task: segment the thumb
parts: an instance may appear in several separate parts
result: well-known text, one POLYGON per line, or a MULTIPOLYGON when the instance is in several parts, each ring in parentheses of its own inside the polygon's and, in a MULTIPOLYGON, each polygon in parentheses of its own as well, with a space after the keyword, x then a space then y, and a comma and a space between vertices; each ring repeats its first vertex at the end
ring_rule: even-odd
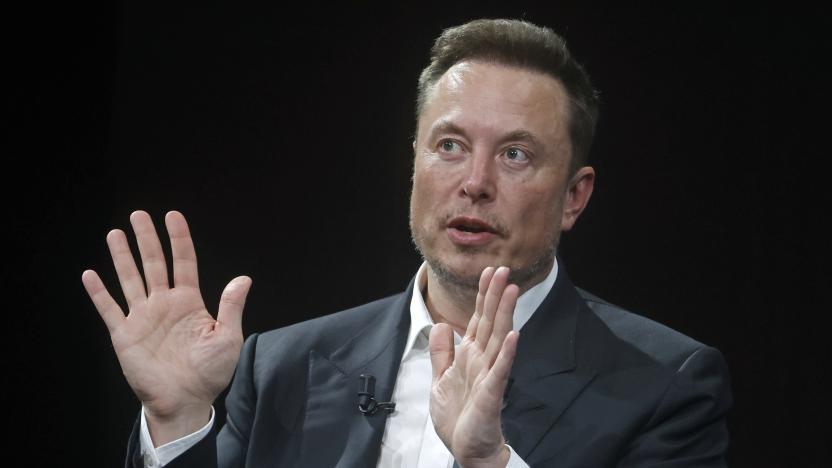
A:
POLYGON ((220 301, 218 310, 217 321, 221 324, 227 326, 233 330, 242 333, 242 314, 246 298, 252 283, 251 277, 241 276, 230 281, 223 291, 220 301))
POLYGON ((433 380, 435 381, 440 378, 453 362, 454 358, 454 343, 453 332, 449 325, 441 323, 433 326, 430 332, 429 339, 429 346, 433 380))

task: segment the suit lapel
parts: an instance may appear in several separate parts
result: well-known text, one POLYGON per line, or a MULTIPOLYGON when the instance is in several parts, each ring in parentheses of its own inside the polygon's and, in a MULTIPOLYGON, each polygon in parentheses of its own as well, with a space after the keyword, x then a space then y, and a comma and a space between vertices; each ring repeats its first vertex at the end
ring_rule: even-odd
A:
MULTIPOLYGON (((320 348, 310 351, 306 413, 304 422, 301 466, 330 466, 348 468, 376 466, 388 414, 379 412, 372 416, 364 416, 356 409, 359 374, 370 374, 376 377, 375 395, 378 401, 387 401, 391 399, 410 323, 409 304, 414 285, 412 280, 406 291, 357 334, 346 338, 332 353, 320 348)), ((508 442, 522 459, 527 460, 544 436, 595 375, 593 370, 576 370, 576 336, 581 312, 585 305, 562 268, 556 283, 536 312, 523 328, 502 415, 504 433, 508 442)))
POLYGON ((521 330, 517 353, 512 371, 512 383, 506 394, 506 405, 502 413, 504 433, 508 442, 521 458, 527 459, 545 434, 554 424, 565 410, 595 376, 594 372, 576 372, 576 332, 583 302, 562 268, 554 286, 536 312, 521 330))
POLYGON ((303 466, 329 466, 345 468, 376 466, 387 415, 383 410, 367 417, 358 411, 357 396, 360 374, 370 374, 376 378, 375 397, 377 401, 390 401, 393 391, 410 323, 409 306, 413 285, 412 281, 407 290, 356 335, 347 337, 333 352, 314 349, 309 354, 308 395, 303 441, 302 446, 303 466))

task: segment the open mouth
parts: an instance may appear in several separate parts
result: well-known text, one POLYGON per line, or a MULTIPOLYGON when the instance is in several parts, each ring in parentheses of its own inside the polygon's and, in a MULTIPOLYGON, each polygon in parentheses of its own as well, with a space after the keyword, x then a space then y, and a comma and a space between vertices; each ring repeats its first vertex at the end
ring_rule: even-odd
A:
POLYGON ((482 228, 470 226, 462 225, 458 226, 455 226, 455 228, 464 232, 469 232, 474 233, 485 232, 486 230, 482 228))
POLYGON ((453 229, 468 233, 489 233, 496 234, 496 230, 487 223, 477 218, 465 217, 458 217, 453 219, 452 219, 448 226, 453 229))

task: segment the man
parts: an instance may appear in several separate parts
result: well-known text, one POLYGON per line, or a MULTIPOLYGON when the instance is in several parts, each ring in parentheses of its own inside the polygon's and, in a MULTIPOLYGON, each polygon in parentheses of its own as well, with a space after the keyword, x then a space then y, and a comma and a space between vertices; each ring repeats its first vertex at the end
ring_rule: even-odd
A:
POLYGON ((420 75, 410 215, 412 238, 426 261, 404 293, 339 313, 242 339, 241 314, 251 280, 245 276, 232 280, 223 293, 216 321, 205 309, 198 287, 196 256, 184 216, 170 211, 165 220, 172 247, 174 287, 170 288, 160 242, 148 214, 136 211, 131 217, 144 267, 146 290, 122 231, 112 230, 107 240, 130 311, 126 318, 93 271, 85 271, 81 279, 108 328, 125 376, 144 406, 128 448, 127 466, 222 466, 390 467, 621 466, 723 466, 728 439, 724 419, 731 402, 725 363, 717 351, 658 324, 615 307, 573 287, 555 254, 561 231, 570 230, 590 200, 596 173, 585 164, 597 116, 597 99, 586 75, 554 32, 520 21, 480 20, 444 31, 434 45, 431 64, 420 75), (216 435, 211 404, 234 374, 227 402, 228 422, 216 435))

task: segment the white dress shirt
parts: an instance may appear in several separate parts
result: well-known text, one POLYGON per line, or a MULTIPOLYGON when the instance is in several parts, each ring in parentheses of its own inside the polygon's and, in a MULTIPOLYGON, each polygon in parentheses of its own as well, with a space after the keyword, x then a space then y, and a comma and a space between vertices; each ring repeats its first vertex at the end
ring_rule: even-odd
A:
MULTIPOLYGON (((428 338, 430 330, 434 324, 425 304, 423 295, 427 285, 427 264, 423 263, 417 273, 410 308, 411 323, 392 398, 397 408, 387 419, 377 468, 420 468, 453 467, 454 459, 436 433, 429 414, 429 403, 432 371, 428 346, 428 338)), ((154 449, 142 409, 140 433, 140 444, 146 468, 159 468, 170 462, 207 435, 213 423, 214 411, 212 407, 210 422, 199 431, 154 449)), ((513 330, 520 330, 543 301, 555 282, 558 272, 558 265, 556 259, 553 268, 544 280, 527 291, 518 298, 513 319, 513 330)), ((509 445, 510 457, 507 468, 529 468, 509 445)), ((462 339, 454 331, 454 339, 457 347, 462 339)))

